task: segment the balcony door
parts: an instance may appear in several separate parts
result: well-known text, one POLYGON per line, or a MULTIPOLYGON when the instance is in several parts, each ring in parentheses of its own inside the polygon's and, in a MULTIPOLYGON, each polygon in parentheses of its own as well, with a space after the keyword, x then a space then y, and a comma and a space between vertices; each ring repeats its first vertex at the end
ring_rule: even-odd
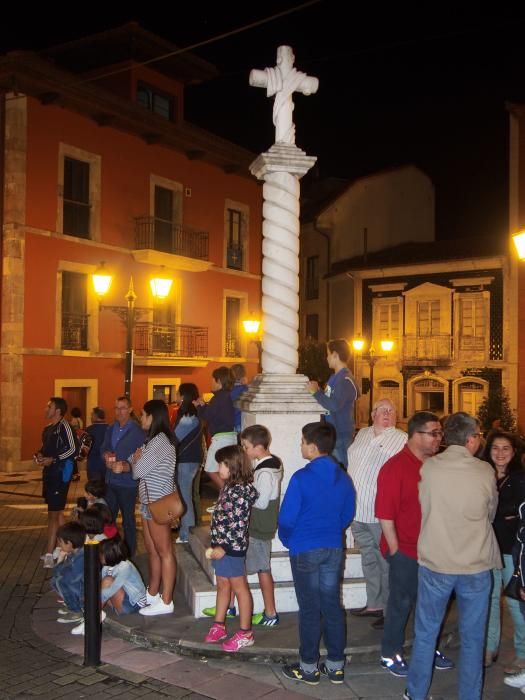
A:
POLYGON ((87 275, 79 273, 63 271, 62 276, 62 339, 61 348, 69 350, 88 350, 88 325, 87 302, 87 275))
POLYGON ((173 190, 157 185, 155 185, 154 192, 154 248, 159 251, 171 253, 173 249, 173 235, 175 222, 174 213, 175 194, 173 190))

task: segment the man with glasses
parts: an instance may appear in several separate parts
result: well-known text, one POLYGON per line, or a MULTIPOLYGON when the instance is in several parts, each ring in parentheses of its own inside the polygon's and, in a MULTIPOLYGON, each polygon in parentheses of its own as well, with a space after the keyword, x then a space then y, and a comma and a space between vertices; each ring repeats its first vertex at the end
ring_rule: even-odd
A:
POLYGON ((115 408, 115 421, 106 431, 104 441, 100 449, 106 464, 106 499, 111 510, 114 521, 121 511, 125 542, 132 557, 135 552, 136 540, 135 506, 137 496, 138 482, 134 480, 131 471, 114 473, 113 469, 118 462, 125 461, 134 453, 136 449, 144 444, 145 435, 142 429, 132 417, 132 407, 130 399, 126 396, 121 396, 116 399, 115 408))
MULTIPOLYGON (((413 415, 408 424, 408 441, 401 451, 387 461, 379 472, 375 510, 382 529, 380 548, 389 564, 389 596, 381 649, 381 665, 395 676, 404 677, 408 675, 408 666, 403 656, 404 634, 410 611, 416 605, 418 580, 417 545, 421 524, 421 510, 418 493, 422 463, 437 453, 443 434, 438 416, 425 410, 413 415)), ((455 664, 437 650, 434 662, 435 668, 443 670, 453 668, 455 664)))
POLYGON ((363 607, 349 609, 352 615, 363 617, 367 616, 376 618, 371 625, 376 629, 382 629, 384 622, 383 614, 386 609, 388 597, 388 564, 381 554, 379 547, 381 527, 375 515, 375 505, 378 474, 384 463, 402 449, 407 439, 406 433, 396 428, 396 408, 389 399, 381 399, 375 403, 371 414, 372 425, 359 431, 348 451, 348 471, 353 481, 357 494, 357 506, 355 519, 351 526, 354 539, 361 552, 362 567, 366 585, 367 603, 363 607))
POLYGON ((502 567, 498 544, 491 524, 497 509, 498 497, 494 472, 489 464, 474 457, 480 445, 480 428, 476 419, 464 412, 457 412, 448 418, 444 427, 447 450, 426 460, 421 469, 419 492, 422 514, 422 523, 418 546, 418 591, 415 626, 415 639, 409 667, 407 688, 403 696, 405 700, 422 700, 426 697, 431 683, 436 643, 451 594, 455 591, 460 633, 460 650, 458 684, 458 700, 478 700, 482 694, 484 646, 491 582, 491 569, 502 567))

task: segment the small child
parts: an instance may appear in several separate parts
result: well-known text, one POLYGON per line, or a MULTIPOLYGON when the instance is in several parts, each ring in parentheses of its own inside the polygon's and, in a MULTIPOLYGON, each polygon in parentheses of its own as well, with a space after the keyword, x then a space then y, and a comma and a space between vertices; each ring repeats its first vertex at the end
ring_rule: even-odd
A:
POLYGON ((225 622, 226 612, 233 592, 239 602, 240 630, 222 644, 223 651, 232 652, 254 644, 254 639, 251 629, 251 622, 253 603, 245 572, 245 559, 248 546, 248 532, 251 508, 258 495, 253 483, 253 471, 249 460, 239 445, 226 446, 217 451, 216 458, 219 464, 219 473, 224 482, 212 517, 211 530, 211 550, 210 554, 217 579, 217 588, 215 621, 204 640, 210 643, 222 641, 227 637, 225 622))
POLYGON ((252 509, 249 530, 249 545, 246 557, 246 569, 248 576, 257 572, 265 609, 252 617, 252 625, 274 626, 279 624, 279 617, 276 611, 274 591, 274 583, 271 571, 271 542, 276 533, 280 501, 280 489, 283 476, 283 467, 280 459, 269 452, 271 437, 269 430, 263 425, 251 425, 241 432, 241 444, 247 456, 257 462, 254 471, 254 485, 259 495, 252 509))
POLYGON ((208 451, 204 469, 219 490, 224 484, 219 474, 216 453, 220 448, 237 444, 237 434, 235 430, 235 419, 234 408, 230 394, 233 384, 233 377, 230 369, 224 365, 213 370, 211 386, 214 396, 207 405, 200 397, 193 401, 198 411, 199 418, 206 421, 209 432, 212 438, 208 451))
POLYGON ((102 565, 101 594, 102 607, 109 603, 117 614, 131 614, 146 606, 146 588, 139 572, 130 560, 125 542, 119 536, 112 539, 106 539, 100 543, 100 557, 102 565))
MULTIPOLYGON (((231 370, 234 380, 234 385, 230 392, 230 396, 233 402, 240 398, 243 393, 247 391, 248 387, 248 382, 244 365, 239 363, 232 365, 231 370)), ((241 409, 234 406, 235 418, 235 430, 237 434, 241 433, 242 426, 241 421, 242 417, 242 413, 241 409)))
POLYGON ((106 492, 106 486, 104 481, 100 479, 92 479, 87 481, 84 487, 84 496, 77 499, 77 505, 72 512, 72 517, 78 518, 81 512, 85 511, 89 507, 97 503, 101 503, 107 506, 107 502, 104 497, 106 492))
POLYGON ((278 520, 279 537, 290 553, 290 561, 299 610, 300 661, 296 663, 283 666, 283 675, 290 679, 317 686, 322 672, 334 684, 344 683, 345 645, 346 637, 345 614, 341 606, 341 584, 344 564, 343 533, 353 519, 355 510, 355 491, 351 479, 331 454, 334 450, 336 435, 334 425, 315 421, 302 427, 301 456, 310 462, 294 473, 289 482, 281 507, 278 520), (318 667, 319 641, 322 634, 329 657, 318 667))
POLYGON ((60 526, 57 531, 57 540, 60 550, 51 581, 52 588, 57 592, 64 603, 64 607, 60 609, 58 621, 64 623, 77 622, 83 617, 84 583, 84 552, 83 547, 86 536, 86 531, 82 524, 76 521, 71 521, 60 526))
POLYGON ((98 506, 94 505, 80 514, 79 521, 85 529, 86 533, 85 541, 96 541, 100 542, 108 538, 104 533, 104 518, 98 506))

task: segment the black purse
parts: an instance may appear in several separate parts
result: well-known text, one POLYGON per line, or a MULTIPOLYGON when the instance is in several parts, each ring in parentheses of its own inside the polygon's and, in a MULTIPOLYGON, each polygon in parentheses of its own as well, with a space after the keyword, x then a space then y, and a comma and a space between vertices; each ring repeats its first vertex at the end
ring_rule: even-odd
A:
POLYGON ((503 595, 514 599, 519 601, 523 601, 520 595, 520 591, 522 587, 521 575, 520 568, 516 569, 508 583, 505 587, 503 591, 503 595))

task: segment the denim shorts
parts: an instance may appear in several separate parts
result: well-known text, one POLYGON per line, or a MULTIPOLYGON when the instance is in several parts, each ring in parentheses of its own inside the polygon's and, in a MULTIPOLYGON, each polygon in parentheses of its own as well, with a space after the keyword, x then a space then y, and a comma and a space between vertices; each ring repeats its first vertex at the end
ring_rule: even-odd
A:
POLYGON ((239 557, 233 557, 226 554, 222 559, 212 560, 212 564, 216 575, 225 578, 231 578, 244 576, 246 572, 245 562, 246 558, 245 556, 239 557))
POLYGON ((140 503, 140 512, 142 517, 146 520, 151 520, 153 519, 151 513, 147 504, 140 503))
POLYGON ((248 575, 263 572, 270 572, 271 570, 270 560, 271 556, 271 540, 263 540, 250 537, 249 540, 249 544, 246 556, 246 571, 248 575))

